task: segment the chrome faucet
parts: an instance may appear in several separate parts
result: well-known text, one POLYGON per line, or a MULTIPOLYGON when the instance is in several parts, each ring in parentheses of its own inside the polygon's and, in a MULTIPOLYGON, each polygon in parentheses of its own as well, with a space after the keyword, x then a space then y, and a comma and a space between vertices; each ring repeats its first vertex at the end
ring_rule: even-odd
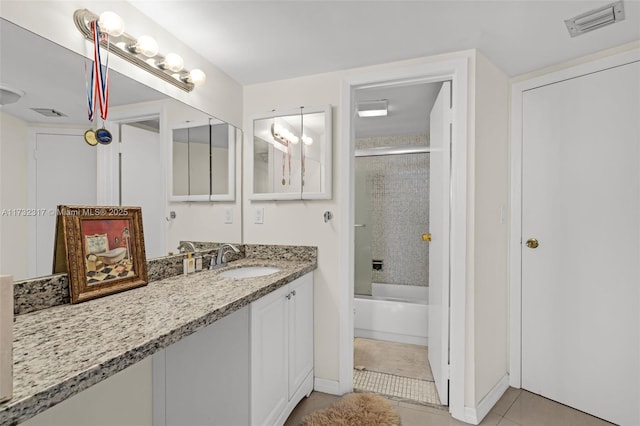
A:
POLYGON ((182 241, 177 248, 180 254, 181 253, 185 253, 189 252, 194 253, 196 250, 194 243, 189 241, 182 241))
POLYGON ((223 267, 227 265, 226 252, 224 251, 228 248, 232 249, 235 253, 239 253, 240 251, 238 248, 231 244, 223 244, 219 247, 217 257, 215 262, 213 262, 213 256, 209 265, 209 269, 214 269, 223 267))

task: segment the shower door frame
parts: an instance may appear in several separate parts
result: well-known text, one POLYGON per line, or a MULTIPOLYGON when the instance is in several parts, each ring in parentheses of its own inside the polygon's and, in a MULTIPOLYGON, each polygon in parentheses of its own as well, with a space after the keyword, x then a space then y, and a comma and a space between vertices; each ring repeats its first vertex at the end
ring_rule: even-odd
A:
POLYGON ((341 247, 346 251, 341 254, 340 277, 342 283, 340 299, 339 388, 336 393, 340 394, 353 391, 354 282, 354 266, 353 262, 355 250, 354 238, 355 206, 354 188, 355 170, 353 113, 355 89, 417 83, 452 82, 452 112, 453 128, 451 166, 450 221, 450 264, 457 268, 451 268, 450 285, 450 319, 449 336, 450 358, 449 385, 449 411, 454 418, 465 420, 469 417, 464 404, 465 382, 466 289, 467 191, 467 138, 469 96, 468 77, 468 63, 473 57, 467 52, 447 59, 400 68, 349 76, 343 80, 341 90, 341 115, 342 125, 341 141, 342 175, 345 179, 340 200, 341 210, 341 247))

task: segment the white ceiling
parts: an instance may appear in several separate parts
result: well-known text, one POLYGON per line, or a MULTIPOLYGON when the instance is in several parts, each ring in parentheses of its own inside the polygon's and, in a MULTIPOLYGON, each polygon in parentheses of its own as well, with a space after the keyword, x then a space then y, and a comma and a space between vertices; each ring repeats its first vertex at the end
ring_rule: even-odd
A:
POLYGON ((626 20, 574 38, 568 35, 564 20, 609 2, 573 0, 561 1, 523 0, 499 1, 269 1, 217 1, 195 0, 170 1, 132 0, 132 4, 242 84, 250 84, 382 63, 472 48, 477 48, 508 75, 514 76, 628 42, 640 39, 640 0, 625 0, 626 20))
POLYGON ((417 83, 415 84, 387 87, 359 89, 355 94, 355 103, 366 101, 385 99, 388 101, 388 116, 360 118, 356 115, 354 122, 355 138, 364 138, 388 136, 415 135, 429 133, 430 125, 429 115, 440 89, 442 83, 417 83))
MULTIPOLYGON (((626 21, 574 38, 570 38, 562 20, 607 3, 577 0, 561 1, 456 1, 277 1, 133 0, 132 4, 242 84, 250 84, 381 63, 476 47, 506 73, 513 76, 634 40, 640 39, 640 0, 625 0, 626 21)), ((29 122, 58 123, 87 123, 83 60, 76 54, 2 20, 0 39, 0 82, 23 90, 27 93, 17 104, 2 106, 2 111, 16 115, 29 122), (54 108, 66 114, 69 118, 49 118, 38 115, 28 108, 54 108)), ((425 117, 435 98, 436 86, 420 85, 407 88, 367 89, 357 92, 358 99, 389 99, 390 116, 356 121, 356 136, 363 137, 423 133, 429 130, 425 117)), ((166 96, 113 72, 110 99, 111 106, 164 98, 166 96)))

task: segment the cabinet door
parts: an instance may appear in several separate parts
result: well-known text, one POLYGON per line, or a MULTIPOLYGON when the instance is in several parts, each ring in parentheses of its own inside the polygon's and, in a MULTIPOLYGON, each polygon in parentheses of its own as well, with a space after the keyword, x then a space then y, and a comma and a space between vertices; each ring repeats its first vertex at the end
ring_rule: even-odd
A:
POLYGON ((284 286, 278 290, 256 301, 251 304, 251 425, 273 425, 288 402, 288 346, 289 342, 288 325, 288 307, 290 303, 286 296, 289 295, 289 286, 284 286))
POLYGON ((166 377, 165 391, 166 399, 165 407, 166 425, 203 425, 207 424, 242 425, 249 425, 249 376, 247 367, 249 363, 249 308, 243 308, 168 347, 166 351, 165 371, 166 377))
POLYGON ((308 274, 291 283, 289 289, 292 296, 289 302, 289 390, 288 397, 290 400, 313 368, 313 274, 308 274))

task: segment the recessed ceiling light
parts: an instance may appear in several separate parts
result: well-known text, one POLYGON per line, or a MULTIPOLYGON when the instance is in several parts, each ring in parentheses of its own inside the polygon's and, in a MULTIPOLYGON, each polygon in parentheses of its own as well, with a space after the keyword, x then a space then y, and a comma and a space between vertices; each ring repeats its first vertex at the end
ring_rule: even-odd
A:
POLYGON ((24 91, 17 89, 4 85, 0 85, 0 105, 5 105, 14 103, 18 101, 25 94, 24 91))
POLYGON ((599 8, 588 11, 573 18, 564 21, 572 38, 585 33, 611 24, 619 22, 625 19, 624 7, 622 0, 609 4, 599 8))
POLYGON ((357 111, 359 117, 371 117, 388 116, 388 102, 385 98, 381 100, 367 101, 358 102, 357 111))

